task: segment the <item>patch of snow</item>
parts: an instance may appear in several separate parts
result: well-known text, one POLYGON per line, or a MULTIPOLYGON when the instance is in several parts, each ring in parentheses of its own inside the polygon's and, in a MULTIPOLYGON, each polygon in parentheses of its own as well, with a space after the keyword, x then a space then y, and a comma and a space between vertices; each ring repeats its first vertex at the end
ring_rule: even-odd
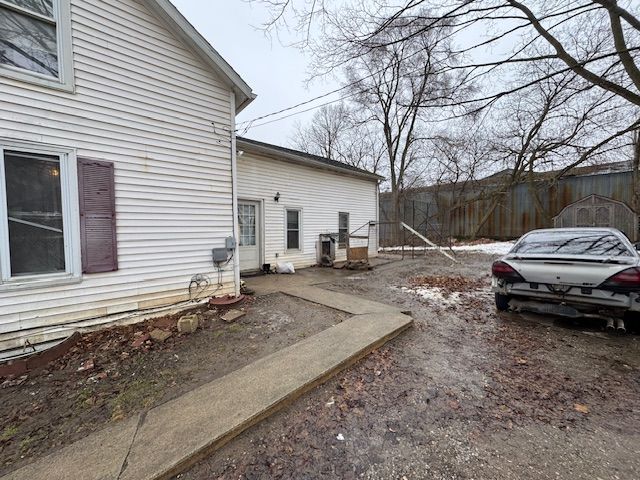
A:
MULTIPOLYGON (((469 245, 457 245, 452 247, 453 252, 477 252, 492 255, 506 255, 511 249, 516 242, 492 242, 492 243, 469 245)), ((438 250, 437 248, 428 246, 417 246, 413 247, 409 245, 404 247, 406 253, 409 253, 413 250, 417 252, 438 250)), ((398 252, 402 250, 401 245, 396 247, 383 247, 378 250, 381 252, 398 252)), ((449 251, 449 248, 442 247, 442 251, 449 251)))
POLYGON ((405 287, 401 287, 402 291, 414 294, 419 296, 431 303, 442 305, 455 305, 460 303, 461 299, 461 292, 453 292, 447 295, 446 296, 443 289, 436 287, 431 288, 429 287, 415 287, 411 288, 405 287))
POLYGON ((454 246, 453 249, 455 251, 462 251, 479 252, 487 254, 496 255, 506 255, 511 249, 514 246, 515 242, 495 242, 491 243, 472 245, 462 245, 454 246))
MULTIPOLYGON (((416 251, 432 250, 436 249, 433 247, 421 246, 417 246, 413 247, 409 245, 407 245, 404 247, 406 251, 410 252, 412 249, 416 251)), ((402 246, 395 246, 393 247, 380 247, 378 251, 381 252, 396 252, 402 250, 402 246)))
POLYGON ((460 305, 468 296, 479 297, 493 296, 490 286, 483 288, 461 292, 451 292, 447 293, 444 289, 437 287, 415 286, 417 287, 399 287, 391 286, 392 289, 419 296, 430 304, 442 306, 460 305))

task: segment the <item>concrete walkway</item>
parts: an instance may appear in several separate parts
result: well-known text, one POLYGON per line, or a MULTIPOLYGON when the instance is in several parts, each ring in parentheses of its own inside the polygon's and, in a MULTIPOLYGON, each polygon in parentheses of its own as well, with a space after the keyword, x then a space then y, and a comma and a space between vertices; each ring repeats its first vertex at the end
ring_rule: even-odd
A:
POLYGON ((282 290, 282 293, 339 310, 355 315, 360 315, 374 313, 394 312, 401 313, 400 309, 384 304, 346 294, 327 290, 313 286, 301 286, 282 290))
POLYGON ((184 471, 246 429, 270 415, 316 385, 324 381, 411 326, 413 320, 392 307, 347 295, 324 291, 314 286, 288 290, 287 294, 357 314, 349 319, 287 348, 268 356, 138 416, 110 427, 5 476, 1 480, 145 480, 168 479, 184 471))

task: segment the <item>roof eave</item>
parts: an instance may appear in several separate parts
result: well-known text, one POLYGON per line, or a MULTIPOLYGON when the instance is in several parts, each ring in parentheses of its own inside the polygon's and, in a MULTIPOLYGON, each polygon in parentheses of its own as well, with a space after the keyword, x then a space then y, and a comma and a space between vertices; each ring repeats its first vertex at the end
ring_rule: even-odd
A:
POLYGON ((245 139, 237 138, 236 143, 238 148, 247 151, 271 158, 283 160, 316 168, 330 171, 337 172, 378 182, 385 179, 379 175, 366 172, 360 172, 327 164, 313 159, 303 155, 298 155, 283 151, 275 146, 271 147, 264 145, 257 145, 252 142, 245 141, 245 139))
POLYGON ((236 115, 257 97, 251 88, 211 45, 179 11, 169 0, 143 0, 179 37, 193 49, 196 54, 212 68, 233 91, 236 99, 236 115))

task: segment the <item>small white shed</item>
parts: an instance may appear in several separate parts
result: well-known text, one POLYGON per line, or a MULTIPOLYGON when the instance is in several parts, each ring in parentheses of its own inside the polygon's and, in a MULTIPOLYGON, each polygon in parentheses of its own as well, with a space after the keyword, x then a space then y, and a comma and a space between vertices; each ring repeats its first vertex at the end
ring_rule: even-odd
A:
POLYGON ((361 169, 339 162, 298 151, 248 139, 237 137, 239 247, 240 267, 243 272, 260 270, 265 263, 274 266, 280 262, 292 262, 296 268, 317 265, 323 253, 335 253, 335 261, 346 261, 346 235, 356 232, 357 236, 368 236, 369 256, 376 256, 378 244, 377 226, 378 216, 378 184, 382 177, 361 169))

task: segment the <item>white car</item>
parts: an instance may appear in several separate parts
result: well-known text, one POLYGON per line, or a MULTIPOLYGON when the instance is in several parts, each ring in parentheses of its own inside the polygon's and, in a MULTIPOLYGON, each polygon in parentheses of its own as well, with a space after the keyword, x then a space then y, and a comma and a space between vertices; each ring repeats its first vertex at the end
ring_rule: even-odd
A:
POLYGON ((613 228, 559 228, 535 230, 523 235, 506 256, 495 262, 492 267, 492 284, 497 310, 504 311, 510 309, 517 311, 524 310, 547 314, 553 314, 577 318, 581 317, 602 318, 608 329, 616 329, 621 332, 625 331, 624 319, 640 313, 640 254, 623 233, 613 228))

